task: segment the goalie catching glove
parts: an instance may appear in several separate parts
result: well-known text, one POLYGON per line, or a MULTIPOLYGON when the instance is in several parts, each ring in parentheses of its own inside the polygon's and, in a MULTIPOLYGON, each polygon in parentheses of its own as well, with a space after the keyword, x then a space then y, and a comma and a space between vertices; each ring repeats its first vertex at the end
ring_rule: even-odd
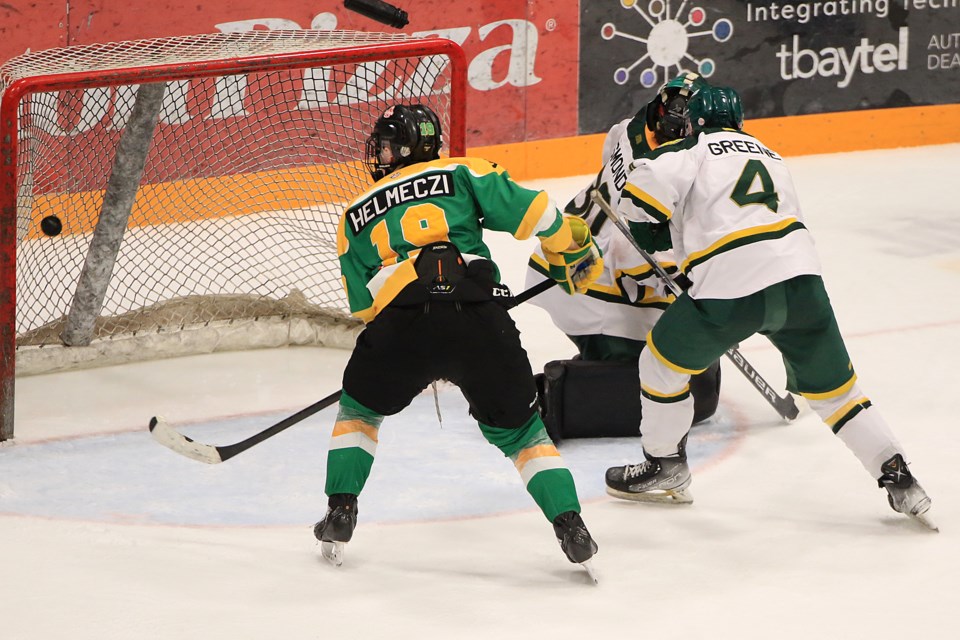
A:
POLYGON ((599 278, 603 270, 603 261, 600 250, 595 244, 589 228, 583 219, 575 216, 564 215, 564 228, 555 234, 541 240, 544 256, 549 266, 549 275, 569 294, 582 293, 599 278))

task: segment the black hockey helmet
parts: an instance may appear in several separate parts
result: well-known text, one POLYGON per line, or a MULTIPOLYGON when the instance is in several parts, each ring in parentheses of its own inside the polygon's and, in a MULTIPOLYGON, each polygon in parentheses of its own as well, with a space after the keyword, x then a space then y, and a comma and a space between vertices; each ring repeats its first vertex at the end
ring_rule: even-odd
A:
POLYGON ((378 118, 366 144, 366 166, 374 180, 378 180, 399 168, 420 162, 437 159, 442 145, 442 133, 439 118, 430 108, 424 105, 395 105, 390 107, 378 118))
POLYGON ((685 137, 691 133, 688 109, 689 100, 703 88, 710 85, 698 74, 685 71, 660 87, 656 96, 647 107, 647 126, 654 134, 656 141, 660 144, 685 137))

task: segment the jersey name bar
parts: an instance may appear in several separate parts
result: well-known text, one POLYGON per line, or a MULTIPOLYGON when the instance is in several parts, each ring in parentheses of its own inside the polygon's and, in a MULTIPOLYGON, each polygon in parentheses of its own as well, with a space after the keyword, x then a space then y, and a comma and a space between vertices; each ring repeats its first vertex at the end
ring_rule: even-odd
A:
POLYGON ((766 156, 776 160, 782 160, 779 155, 756 142, 740 140, 725 140, 718 142, 712 142, 708 144, 708 148, 711 154, 717 156, 729 153, 746 153, 766 156))
POLYGON ((374 195, 348 211, 348 220, 353 234, 357 235, 369 224, 377 218, 383 215, 392 207, 440 196, 454 196, 455 192, 451 173, 435 173, 426 175, 421 175, 377 191, 374 195))

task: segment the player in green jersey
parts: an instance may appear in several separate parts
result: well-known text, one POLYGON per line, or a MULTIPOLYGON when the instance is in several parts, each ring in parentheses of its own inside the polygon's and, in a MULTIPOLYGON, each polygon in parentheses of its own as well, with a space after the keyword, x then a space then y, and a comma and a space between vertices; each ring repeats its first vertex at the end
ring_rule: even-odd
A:
POLYGON ((328 512, 314 529, 326 557, 339 564, 344 542, 350 541, 357 519, 357 499, 370 473, 382 418, 400 412, 425 388, 441 378, 459 386, 485 438, 512 460, 532 497, 552 525, 569 561, 583 565, 598 549, 583 523, 573 478, 547 434, 538 413, 532 371, 517 330, 503 303, 509 295, 483 238, 483 230, 506 231, 521 240, 538 237, 550 262, 550 274, 568 294, 584 290, 600 273, 603 262, 586 225, 579 218, 563 216, 545 192, 526 189, 514 182, 502 167, 478 158, 439 158, 442 136, 439 118, 423 105, 394 105, 379 118, 367 145, 367 166, 376 182, 346 206, 338 230, 338 254, 351 312, 366 322, 343 376, 343 392, 327 458, 328 512))

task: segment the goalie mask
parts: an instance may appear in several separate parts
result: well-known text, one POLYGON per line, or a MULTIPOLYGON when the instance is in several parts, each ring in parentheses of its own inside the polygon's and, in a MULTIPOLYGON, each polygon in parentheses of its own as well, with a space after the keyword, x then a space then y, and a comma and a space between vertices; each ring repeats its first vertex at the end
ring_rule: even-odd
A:
POLYGON ((365 165, 375 181, 380 179, 399 168, 416 163, 437 159, 442 142, 442 133, 439 118, 430 108, 423 105, 396 105, 389 108, 376 122, 373 131, 367 140, 365 165))
POLYGON ((740 97, 736 91, 727 87, 706 87, 694 96, 689 102, 689 111, 692 128, 696 132, 710 128, 724 128, 741 130, 743 125, 743 112, 740 97))
POLYGON ((691 72, 684 72, 666 83, 658 90, 658 94, 650 103, 647 108, 647 126, 653 133, 658 144, 686 137, 692 132, 690 125, 688 110, 688 101, 703 88, 709 86, 705 80, 699 75, 691 72))

